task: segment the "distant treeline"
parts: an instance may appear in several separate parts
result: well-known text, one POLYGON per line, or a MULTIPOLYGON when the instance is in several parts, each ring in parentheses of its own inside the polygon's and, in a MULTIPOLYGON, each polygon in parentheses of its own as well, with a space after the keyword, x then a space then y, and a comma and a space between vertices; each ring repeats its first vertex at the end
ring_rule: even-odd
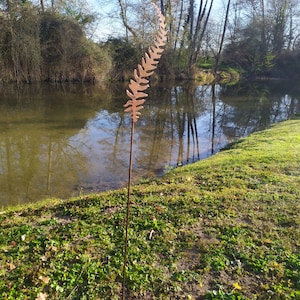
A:
POLYGON ((79 22, 72 18, 50 11, 42 13, 30 4, 23 3, 16 6, 14 10, 4 11, 0 12, 0 81, 5 82, 14 81, 19 83, 24 82, 29 83, 35 81, 92 81, 103 77, 110 68, 111 61, 104 51, 97 45, 86 38, 85 32, 79 22))
MULTIPOLYGON (((51 6, 46 7, 43 0, 37 6, 26 0, 7 0, 0 3, 0 82, 30 83, 36 81, 67 82, 87 82, 114 80, 127 80, 147 48, 153 41, 157 28, 157 17, 148 0, 143 1, 139 4, 126 6, 123 1, 119 0, 120 18, 123 23, 126 34, 110 38, 98 44, 87 37, 87 29, 97 19, 95 15, 84 12, 81 1, 76 7, 72 0, 59 2, 51 1, 51 6), (140 15, 138 19, 126 18, 135 15, 140 15)), ((251 1, 240 2, 227 0, 222 20, 217 20, 212 11, 214 0, 206 0, 207 6, 200 6, 198 11, 194 10, 197 6, 194 0, 186 1, 182 0, 177 3, 160 1, 161 10, 165 13, 169 31, 167 46, 156 73, 161 77, 179 79, 219 80, 225 77, 236 79, 238 74, 247 77, 300 77, 300 32, 296 24, 300 23, 300 3, 291 0, 251 1)))

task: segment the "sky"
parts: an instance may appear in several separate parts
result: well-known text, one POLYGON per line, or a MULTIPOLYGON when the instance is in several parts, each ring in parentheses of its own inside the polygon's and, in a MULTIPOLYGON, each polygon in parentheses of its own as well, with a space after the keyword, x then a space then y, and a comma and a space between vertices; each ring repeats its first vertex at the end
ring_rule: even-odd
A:
POLYGON ((108 15, 109 14, 117 7, 117 1, 115 0, 108 1, 106 0, 105 1, 101 0, 87 0, 90 4, 93 10, 100 15, 96 30, 94 34, 93 39, 98 41, 101 40, 105 41, 106 40, 111 36, 116 36, 124 31, 121 24, 117 21, 112 18, 109 18, 108 15))
MULTIPOLYGON (((96 41, 100 40, 104 41, 111 36, 116 36, 124 34, 124 29, 119 21, 116 20, 107 16, 112 10, 118 9, 118 0, 87 0, 91 7, 95 12, 100 14, 99 23, 98 21, 97 28, 93 35, 92 39, 96 41)), ((220 8, 224 7, 224 0, 214 0, 213 6, 213 10, 216 11, 220 10, 220 8)), ((115 14, 118 18, 118 11, 116 11, 115 14)), ((143 0, 136 0, 137 3, 143 0)))

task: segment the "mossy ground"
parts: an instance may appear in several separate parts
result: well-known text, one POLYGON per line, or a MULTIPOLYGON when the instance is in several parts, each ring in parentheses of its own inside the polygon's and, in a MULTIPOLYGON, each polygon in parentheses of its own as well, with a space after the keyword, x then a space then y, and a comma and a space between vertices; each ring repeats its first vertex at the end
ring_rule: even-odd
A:
MULTIPOLYGON (((130 299, 300 299, 300 120, 289 120, 241 140, 226 150, 208 159, 173 170, 161 178, 146 181, 132 187, 132 205, 130 218, 128 267, 126 283, 130 299)), ((0 215, 0 299, 72 299, 119 299, 121 290, 123 254, 125 207, 127 191, 123 189, 66 201, 55 200, 2 211, 0 215)))

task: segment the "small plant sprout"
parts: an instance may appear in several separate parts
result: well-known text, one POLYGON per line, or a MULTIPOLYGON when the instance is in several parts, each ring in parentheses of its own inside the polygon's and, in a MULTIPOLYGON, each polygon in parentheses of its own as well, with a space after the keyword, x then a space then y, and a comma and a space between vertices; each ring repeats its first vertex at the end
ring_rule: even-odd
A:
POLYGON ((130 191, 132 175, 132 161, 133 153, 134 131, 134 126, 141 114, 140 111, 143 107, 142 104, 146 101, 143 99, 149 95, 144 92, 149 88, 149 78, 157 67, 167 41, 167 34, 165 18, 156 4, 152 3, 159 19, 159 28, 154 45, 149 47, 148 52, 142 57, 142 61, 134 71, 134 79, 130 79, 129 88, 126 92, 129 99, 124 106, 126 112, 130 113, 132 121, 131 126, 130 156, 129 163, 128 186, 126 217, 125 224, 126 222, 123 258, 123 271, 122 294, 122 299, 125 299, 125 287, 126 275, 127 259, 128 237, 129 220, 130 210, 130 191))

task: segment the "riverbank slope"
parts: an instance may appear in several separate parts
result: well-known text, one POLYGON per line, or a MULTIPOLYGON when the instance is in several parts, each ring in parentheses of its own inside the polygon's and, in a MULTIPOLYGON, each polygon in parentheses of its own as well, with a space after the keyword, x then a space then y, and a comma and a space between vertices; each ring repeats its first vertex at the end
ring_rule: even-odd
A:
MULTIPOLYGON (((300 299, 300 289, 300 119, 295 119, 274 125, 270 129, 253 134, 214 156, 196 163, 173 170, 161 178, 145 181, 132 188, 132 205, 129 235, 129 245, 127 286, 130 291, 130 299, 300 299)), ((119 299, 121 287, 124 217, 127 190, 123 189, 66 201, 54 200, 0 212, 0 299, 119 299)))

